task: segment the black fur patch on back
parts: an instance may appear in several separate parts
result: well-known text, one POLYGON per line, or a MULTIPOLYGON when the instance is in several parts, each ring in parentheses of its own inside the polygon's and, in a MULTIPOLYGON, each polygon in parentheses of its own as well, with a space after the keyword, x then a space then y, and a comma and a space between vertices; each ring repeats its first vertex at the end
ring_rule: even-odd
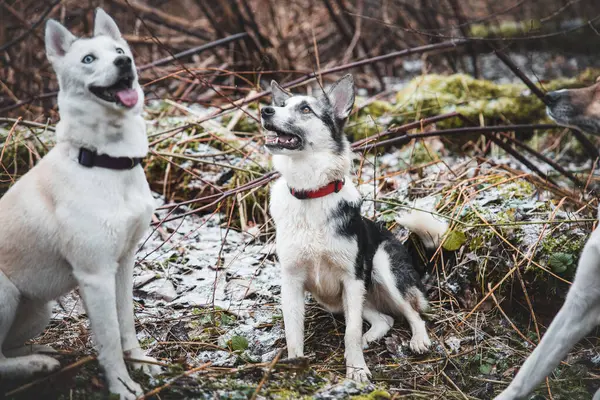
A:
POLYGON ((341 201, 337 209, 333 211, 331 217, 339 223, 337 231, 342 236, 356 239, 358 244, 358 250, 355 262, 355 277, 364 281, 368 289, 372 284, 373 258, 378 249, 382 244, 389 256, 392 272, 396 279, 396 285, 402 294, 409 288, 415 286, 422 288, 419 275, 413 267, 411 257, 402 243, 389 231, 381 223, 377 223, 363 217, 360 213, 360 203, 352 203, 345 201, 341 201))

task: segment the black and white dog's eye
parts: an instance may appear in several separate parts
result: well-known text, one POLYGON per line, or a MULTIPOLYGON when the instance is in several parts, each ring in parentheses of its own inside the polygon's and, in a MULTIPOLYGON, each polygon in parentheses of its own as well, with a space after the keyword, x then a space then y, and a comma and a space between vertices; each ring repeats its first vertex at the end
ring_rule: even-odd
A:
POLYGON ((301 111, 303 114, 307 114, 311 112, 312 111, 309 106, 306 106, 302 107, 301 111))
POLYGON ((85 64, 89 64, 96 60, 96 57, 90 54, 84 56, 81 62, 85 64))
POLYGON ((118 54, 123 54, 125 53, 123 49, 121 48, 117 48, 116 51, 118 54))

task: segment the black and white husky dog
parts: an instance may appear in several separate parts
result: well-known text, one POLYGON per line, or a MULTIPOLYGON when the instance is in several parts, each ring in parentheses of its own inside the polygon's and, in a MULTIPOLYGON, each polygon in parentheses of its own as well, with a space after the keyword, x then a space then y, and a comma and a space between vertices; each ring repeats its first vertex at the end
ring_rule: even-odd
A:
MULTIPOLYGON (((317 97, 292 95, 272 81, 272 105, 261 109, 262 125, 266 133, 266 147, 273 155, 273 164, 282 176, 271 188, 270 211, 276 226, 276 249, 282 268, 282 304, 288 353, 290 358, 304 356, 304 294, 308 290, 316 300, 332 312, 343 313, 346 321, 345 346, 347 377, 359 381, 368 381, 370 373, 361 350, 371 342, 382 338, 394 324, 393 316, 404 315, 412 330, 411 349, 418 353, 426 352, 431 343, 421 316, 428 306, 420 280, 407 250, 392 233, 360 215, 361 198, 350 177, 351 157, 349 142, 342 131, 354 105, 354 83, 351 75, 346 75, 332 86, 328 92, 317 97), (362 335, 363 317, 370 325, 370 329, 362 335)), ((420 236, 426 247, 436 247, 447 229, 447 224, 434 219, 429 213, 408 214, 399 222, 420 236)))

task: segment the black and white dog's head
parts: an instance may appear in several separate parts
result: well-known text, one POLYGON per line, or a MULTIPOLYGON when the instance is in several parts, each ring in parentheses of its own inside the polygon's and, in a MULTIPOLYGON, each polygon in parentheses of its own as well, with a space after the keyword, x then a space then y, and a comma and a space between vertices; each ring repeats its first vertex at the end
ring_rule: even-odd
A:
POLYGON ((60 98, 65 102, 71 103, 92 112, 99 107, 121 110, 129 110, 143 105, 143 93, 139 84, 131 50, 123 38, 114 20, 102 10, 98 8, 95 15, 94 36, 90 38, 77 38, 56 20, 47 21, 45 36, 47 56, 57 74, 60 87, 60 98))
POLYGON ((266 138, 266 147, 272 154, 295 155, 320 152, 328 152, 341 153, 347 146, 348 142, 343 132, 344 125, 352 110, 355 98, 353 76, 348 74, 340 79, 330 88, 328 92, 316 97, 301 95, 295 96, 281 88, 276 81, 271 81, 272 95, 272 106, 263 107, 261 111, 262 126, 267 131, 266 138))

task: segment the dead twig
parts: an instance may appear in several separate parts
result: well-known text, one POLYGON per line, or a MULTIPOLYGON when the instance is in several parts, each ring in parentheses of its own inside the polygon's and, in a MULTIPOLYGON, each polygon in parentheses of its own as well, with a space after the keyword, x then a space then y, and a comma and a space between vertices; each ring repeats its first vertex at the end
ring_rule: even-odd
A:
POLYGON ((245 32, 242 32, 220 39, 195 47, 173 55, 168 57, 166 57, 138 67, 138 71, 141 72, 151 68, 171 63, 172 62, 188 56, 199 54, 204 51, 238 40, 245 38, 249 35, 245 32))
POLYGON ((519 132, 537 130, 562 129, 559 126, 550 124, 521 124, 519 125, 509 125, 477 127, 468 127, 456 128, 413 134, 407 134, 375 143, 361 145, 353 148, 354 151, 370 150, 376 147, 394 145, 401 145, 409 142, 414 139, 439 136, 448 136, 464 134, 470 134, 496 132, 519 132))

